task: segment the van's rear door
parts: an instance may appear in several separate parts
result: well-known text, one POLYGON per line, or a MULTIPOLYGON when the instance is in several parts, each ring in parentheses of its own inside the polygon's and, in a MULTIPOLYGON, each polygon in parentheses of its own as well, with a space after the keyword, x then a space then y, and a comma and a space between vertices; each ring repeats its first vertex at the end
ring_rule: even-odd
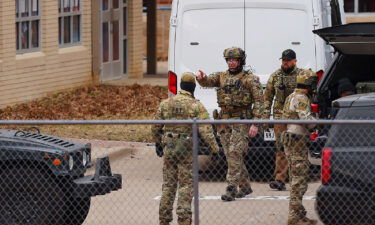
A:
MULTIPOLYGON (((180 9, 182 12, 178 22, 175 49, 175 72, 179 75, 187 71, 195 72, 199 69, 208 74, 214 72, 227 70, 227 65, 223 57, 223 50, 233 46, 244 47, 244 6, 243 1, 235 1, 231 2, 225 1, 217 1, 202 3, 200 1, 180 1, 180 9), (187 4, 193 2, 196 4, 187 4)), ((195 92, 195 96, 211 111, 217 107, 216 92, 213 88, 203 88, 198 86, 195 92)))
POLYGON ((354 24, 349 24, 316 30, 313 32, 321 37, 329 44, 333 46, 335 50, 348 55, 375 55, 375 23, 352 23, 354 24))
POLYGON ((310 31, 314 30, 312 5, 311 1, 301 0, 269 0, 265 1, 253 0, 246 0, 245 29, 245 49, 247 53, 247 64, 254 68, 254 73, 260 77, 263 84, 267 82, 269 75, 280 67, 281 63, 279 59, 283 50, 290 48, 296 51, 299 67, 313 70, 317 70, 315 51, 315 41, 314 34, 310 31))

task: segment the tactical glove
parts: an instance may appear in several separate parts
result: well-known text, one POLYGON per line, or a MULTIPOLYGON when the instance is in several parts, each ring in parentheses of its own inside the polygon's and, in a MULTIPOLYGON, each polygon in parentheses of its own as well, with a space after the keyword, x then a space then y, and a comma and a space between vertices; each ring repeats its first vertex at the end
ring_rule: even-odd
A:
POLYGON ((162 157, 163 155, 163 147, 160 145, 162 144, 156 143, 155 146, 156 155, 159 157, 162 157))
POLYGON ((214 162, 215 161, 219 160, 219 156, 218 153, 212 153, 211 158, 214 162))

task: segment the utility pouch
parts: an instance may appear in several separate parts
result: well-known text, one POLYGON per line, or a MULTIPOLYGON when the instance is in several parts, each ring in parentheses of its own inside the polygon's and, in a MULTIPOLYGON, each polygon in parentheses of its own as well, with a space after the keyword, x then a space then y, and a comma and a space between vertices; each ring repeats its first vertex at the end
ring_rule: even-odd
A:
POLYGON ((173 143, 173 135, 170 133, 165 133, 167 134, 163 135, 162 140, 162 145, 167 147, 171 147, 171 143, 173 143))
POLYGON ((286 132, 284 130, 280 135, 280 142, 283 146, 287 144, 286 136, 286 132))
POLYGON ((216 108, 213 112, 213 118, 216 120, 221 119, 219 117, 219 113, 217 109, 216 108))
POLYGON ((243 97, 243 104, 246 105, 250 105, 252 101, 252 95, 249 93, 245 93, 243 97))
POLYGON ((277 88, 276 90, 275 97, 276 101, 277 101, 283 104, 285 101, 285 90, 281 90, 277 88))

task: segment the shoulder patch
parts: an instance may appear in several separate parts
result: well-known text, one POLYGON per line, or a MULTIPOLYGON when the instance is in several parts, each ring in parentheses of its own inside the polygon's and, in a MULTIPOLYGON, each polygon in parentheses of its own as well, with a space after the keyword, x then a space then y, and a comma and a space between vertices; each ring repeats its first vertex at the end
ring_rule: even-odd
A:
POLYGON ((298 103, 296 107, 298 110, 306 110, 308 106, 308 104, 306 102, 302 101, 298 102, 298 103))

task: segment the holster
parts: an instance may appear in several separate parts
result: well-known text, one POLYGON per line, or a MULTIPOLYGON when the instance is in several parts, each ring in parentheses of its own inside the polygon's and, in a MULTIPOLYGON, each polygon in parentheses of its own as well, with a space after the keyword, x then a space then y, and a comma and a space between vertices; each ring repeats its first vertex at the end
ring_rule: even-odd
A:
POLYGON ((281 143, 285 146, 291 146, 292 143, 298 141, 302 138, 303 138, 303 135, 299 135, 291 133, 284 131, 283 133, 282 131, 281 138, 281 143))
POLYGON ((292 139, 292 140, 296 140, 296 141, 300 140, 303 136, 304 135, 292 134, 294 133, 285 132, 286 137, 288 137, 292 139))
MULTIPOLYGON (((216 126, 215 124, 216 130, 219 134, 220 134, 224 132, 225 126, 224 124, 217 124, 216 126)), ((217 109, 216 108, 213 112, 213 118, 216 120, 220 120, 220 115, 217 109)))

